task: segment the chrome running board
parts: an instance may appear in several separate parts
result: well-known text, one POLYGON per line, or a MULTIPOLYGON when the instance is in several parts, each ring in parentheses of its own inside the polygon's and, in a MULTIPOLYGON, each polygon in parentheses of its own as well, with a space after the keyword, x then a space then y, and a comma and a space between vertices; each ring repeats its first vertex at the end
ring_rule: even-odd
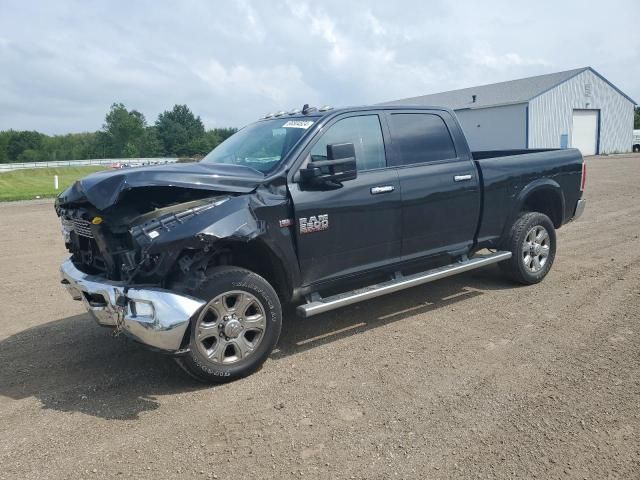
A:
POLYGON ((306 304, 297 307, 297 313, 303 317, 309 317, 335 309, 380 296, 434 281, 506 260, 512 257, 512 253, 507 251, 501 251, 486 255, 473 257, 469 259, 408 276, 398 276, 391 280, 324 298, 317 298, 306 304))

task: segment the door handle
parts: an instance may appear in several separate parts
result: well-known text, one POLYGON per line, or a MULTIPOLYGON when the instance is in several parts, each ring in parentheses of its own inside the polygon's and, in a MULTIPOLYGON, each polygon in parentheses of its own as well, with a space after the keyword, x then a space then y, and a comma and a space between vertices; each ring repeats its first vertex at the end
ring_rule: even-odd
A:
POLYGON ((395 187, 391 185, 384 185, 386 186, 381 186, 371 187, 370 192, 373 195, 387 193, 393 192, 395 189, 395 187))
POLYGON ((470 174, 466 174, 464 175, 455 175, 454 177, 454 181, 456 182, 467 181, 472 179, 472 175, 470 174))

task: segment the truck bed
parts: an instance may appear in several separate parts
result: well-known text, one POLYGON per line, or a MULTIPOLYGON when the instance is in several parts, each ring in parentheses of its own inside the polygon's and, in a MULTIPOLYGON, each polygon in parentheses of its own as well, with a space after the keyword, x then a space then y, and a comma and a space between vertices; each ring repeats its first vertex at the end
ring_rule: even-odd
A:
POLYGON ((518 210, 519 199, 525 197, 525 189, 538 188, 545 188, 550 195, 557 195, 561 206, 552 220, 557 229, 573 217, 575 206, 580 195, 580 185, 583 159, 578 149, 524 149, 517 150, 474 151, 472 154, 483 188, 482 212, 477 235, 478 244, 491 244, 499 238, 510 221, 510 216, 514 210, 518 210))

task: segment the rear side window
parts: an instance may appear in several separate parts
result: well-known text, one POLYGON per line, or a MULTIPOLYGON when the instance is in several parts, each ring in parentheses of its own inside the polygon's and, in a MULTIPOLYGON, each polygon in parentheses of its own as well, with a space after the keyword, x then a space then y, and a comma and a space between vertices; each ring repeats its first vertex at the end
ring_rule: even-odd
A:
POLYGON ((390 114, 390 128, 393 143, 401 165, 407 165, 455 158, 456 154, 454 146, 449 130, 441 117, 433 114, 409 113, 390 114))
POLYGON ((379 119, 377 115, 364 115, 362 116, 349 117, 338 121, 327 130, 313 147, 311 151, 311 161, 326 160, 327 145, 343 143, 354 143, 357 167, 358 171, 369 170, 379 168, 384 168, 386 164, 383 138, 379 119))

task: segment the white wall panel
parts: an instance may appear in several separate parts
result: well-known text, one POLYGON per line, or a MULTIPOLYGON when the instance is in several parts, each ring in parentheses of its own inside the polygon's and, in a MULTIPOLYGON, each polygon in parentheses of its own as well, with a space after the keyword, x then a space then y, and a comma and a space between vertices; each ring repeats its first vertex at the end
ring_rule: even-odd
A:
POLYGON ((590 70, 586 70, 567 81, 533 99, 529 105, 529 148, 560 148, 562 135, 567 135, 571 146, 573 109, 600 109, 600 138, 599 149, 600 153, 628 152, 632 149, 633 114, 633 103, 626 98, 590 70))

